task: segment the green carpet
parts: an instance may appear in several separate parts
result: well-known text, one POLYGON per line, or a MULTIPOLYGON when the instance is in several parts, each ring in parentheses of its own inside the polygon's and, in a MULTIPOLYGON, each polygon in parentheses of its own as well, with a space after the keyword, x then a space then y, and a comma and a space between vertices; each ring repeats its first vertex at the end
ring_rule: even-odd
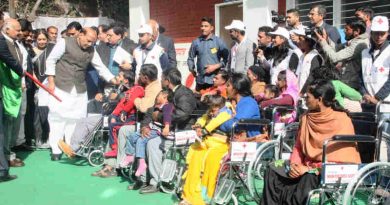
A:
POLYGON ((104 178, 94 177, 90 174, 98 169, 90 166, 83 160, 76 161, 65 159, 56 162, 50 161, 49 151, 36 151, 31 153, 19 153, 19 156, 25 159, 26 166, 21 168, 11 168, 10 173, 18 175, 18 179, 4 183, 0 183, 0 204, 3 205, 118 205, 122 204, 141 205, 157 205, 174 204, 175 200, 169 194, 158 193, 146 195, 141 195, 136 191, 131 191, 127 190, 128 181, 120 177, 104 178))

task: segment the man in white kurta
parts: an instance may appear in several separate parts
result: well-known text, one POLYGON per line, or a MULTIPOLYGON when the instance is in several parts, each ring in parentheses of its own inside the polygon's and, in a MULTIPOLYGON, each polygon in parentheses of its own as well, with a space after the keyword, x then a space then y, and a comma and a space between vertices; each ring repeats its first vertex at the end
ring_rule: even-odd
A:
POLYGON ((65 137, 66 143, 70 143, 72 134, 74 130, 77 120, 86 117, 87 111, 87 95, 85 77, 87 68, 90 62, 95 67, 101 77, 108 81, 115 83, 115 77, 102 62, 100 58, 96 54, 93 46, 97 39, 97 35, 96 31, 90 28, 84 28, 78 36, 73 38, 71 37, 59 40, 50 54, 46 62, 46 75, 48 75, 48 87, 63 101, 61 102, 50 96, 49 103, 49 112, 48 119, 50 126, 49 142, 52 150, 52 160, 59 160, 62 153, 57 144, 59 140, 65 137))

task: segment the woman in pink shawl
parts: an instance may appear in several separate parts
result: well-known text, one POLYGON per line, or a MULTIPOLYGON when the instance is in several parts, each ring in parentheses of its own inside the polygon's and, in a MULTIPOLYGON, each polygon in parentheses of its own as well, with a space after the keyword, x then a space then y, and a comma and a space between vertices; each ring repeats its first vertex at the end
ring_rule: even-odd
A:
MULTIPOLYGON (((283 71, 279 72, 277 81, 277 85, 281 91, 281 95, 277 98, 272 99, 265 101, 264 100, 261 104, 261 108, 265 108, 271 105, 278 105, 295 106, 297 105, 298 97, 299 93, 298 80, 294 73, 290 70, 288 69, 283 71)), ((294 121, 296 116, 296 112, 293 112, 286 115, 287 114, 277 114, 275 117, 275 121, 278 122, 290 123, 294 121)))

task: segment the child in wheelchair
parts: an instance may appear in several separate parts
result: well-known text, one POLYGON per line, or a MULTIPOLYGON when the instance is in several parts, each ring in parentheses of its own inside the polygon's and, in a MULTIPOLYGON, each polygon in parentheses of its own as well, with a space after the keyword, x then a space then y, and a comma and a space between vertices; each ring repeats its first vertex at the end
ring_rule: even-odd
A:
POLYGON ((158 137, 162 136, 168 139, 173 139, 173 128, 171 125, 172 119, 172 115, 174 110, 173 99, 173 92, 169 89, 164 89, 157 95, 154 107, 152 108, 154 114, 161 112, 163 117, 161 121, 150 121, 150 119, 146 119, 141 123, 147 126, 142 126, 141 132, 133 132, 127 139, 126 145, 127 155, 124 160, 121 164, 121 167, 125 167, 134 162, 135 158, 139 159, 138 160, 138 167, 135 176, 138 177, 142 175, 147 169, 147 165, 145 160, 146 150, 146 145, 149 140, 158 137))

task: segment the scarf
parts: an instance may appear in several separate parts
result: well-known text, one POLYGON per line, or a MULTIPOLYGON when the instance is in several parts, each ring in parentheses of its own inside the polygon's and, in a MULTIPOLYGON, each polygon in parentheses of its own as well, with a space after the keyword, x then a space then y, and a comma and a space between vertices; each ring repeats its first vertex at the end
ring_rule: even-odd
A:
MULTIPOLYGON (((326 110, 320 112, 308 113, 302 116, 299 131, 299 135, 301 143, 302 151, 305 157, 318 162, 322 161, 322 145, 325 140, 331 138, 335 135, 354 135, 354 128, 351 119, 343 112, 339 112, 335 111, 331 108, 327 108, 326 110)), ((356 143, 339 142, 328 144, 327 151, 327 161, 332 162, 355 163, 359 163, 361 162, 356 143)))
POLYGON ((21 79, 15 72, 8 68, 6 64, 1 61, 0 62, 0 84, 2 95, 3 101, 3 105, 0 105, 4 107, 5 114, 9 115, 16 118, 17 117, 19 113, 22 100, 22 94, 21 79))
POLYGON ((297 100, 299 95, 299 91, 298 80, 295 74, 289 69, 287 69, 286 72, 286 79, 287 87, 282 93, 282 95, 289 95, 293 98, 295 106, 296 104, 297 106, 297 100))

